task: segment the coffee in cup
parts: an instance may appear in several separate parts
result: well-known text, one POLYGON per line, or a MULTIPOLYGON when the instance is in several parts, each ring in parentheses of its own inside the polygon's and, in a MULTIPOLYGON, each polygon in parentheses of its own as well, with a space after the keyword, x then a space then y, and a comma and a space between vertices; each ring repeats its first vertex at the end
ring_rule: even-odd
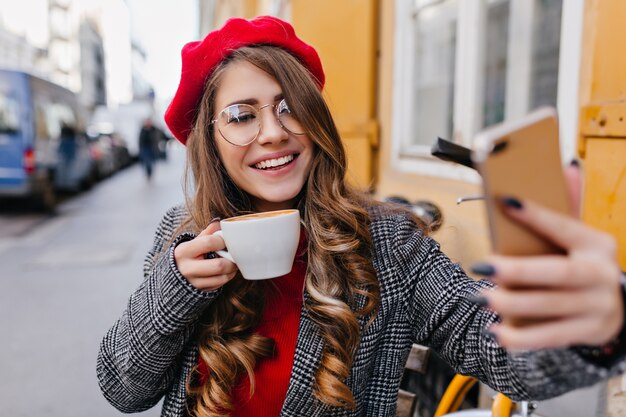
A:
POLYGON ((238 267, 243 277, 250 280, 258 280, 278 277, 289 273, 292 268, 298 246, 300 235, 300 219, 299 210, 291 209, 250 214, 225 219, 220 221, 221 230, 214 233, 224 239, 227 250, 216 251, 217 254, 235 263, 238 267))

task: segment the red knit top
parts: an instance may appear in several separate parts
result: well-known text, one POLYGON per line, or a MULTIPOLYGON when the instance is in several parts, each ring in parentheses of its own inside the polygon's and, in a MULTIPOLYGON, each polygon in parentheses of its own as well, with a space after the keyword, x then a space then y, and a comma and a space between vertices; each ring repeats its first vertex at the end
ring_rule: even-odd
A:
MULTIPOLYGON (((263 359, 258 362, 255 369, 255 390, 253 396, 249 397, 250 389, 249 380, 246 374, 232 392, 233 398, 234 410, 229 416, 234 417, 277 417, 282 409, 289 383, 292 368, 301 312, 303 301, 303 288, 307 264, 306 255, 302 255, 307 244, 303 232, 301 238, 298 250, 298 254, 291 272, 281 277, 258 282, 264 286, 265 298, 265 306, 261 322, 256 331, 260 335, 273 339, 275 343, 275 353, 273 357, 263 359)), ((208 370, 203 360, 199 359, 200 382, 205 383, 208 370)))

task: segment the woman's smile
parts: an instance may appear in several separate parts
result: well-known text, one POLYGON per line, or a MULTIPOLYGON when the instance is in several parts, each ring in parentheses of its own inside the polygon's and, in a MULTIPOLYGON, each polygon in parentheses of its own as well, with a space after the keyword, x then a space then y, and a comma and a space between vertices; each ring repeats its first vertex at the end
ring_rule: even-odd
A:
POLYGON ((292 155, 288 155, 274 158, 270 158, 262 161, 256 164, 254 164, 254 168, 265 170, 278 170, 285 167, 287 165, 292 163, 297 156, 292 155))
POLYGON ((251 168, 272 175, 280 175, 288 173, 296 165, 299 154, 291 151, 286 151, 268 155, 263 157, 258 161, 251 164, 251 168))

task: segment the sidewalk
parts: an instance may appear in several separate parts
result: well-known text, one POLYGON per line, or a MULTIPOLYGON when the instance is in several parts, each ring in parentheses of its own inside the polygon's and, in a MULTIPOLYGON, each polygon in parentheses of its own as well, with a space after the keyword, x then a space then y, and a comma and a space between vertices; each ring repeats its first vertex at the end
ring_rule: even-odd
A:
MULTIPOLYGON (((154 231, 166 209, 182 201, 181 182, 184 160, 184 148, 176 147, 171 150, 168 161, 158 163, 152 182, 147 182, 140 165, 136 164, 99 184, 90 191, 68 201, 59 207, 59 214, 0 247, 0 262, 3 266, 0 276, 0 331, 4 340, 0 345, 0 417, 111 417, 124 415, 107 403, 100 391, 96 375, 96 359, 101 338, 123 311, 130 295, 141 282, 143 260, 152 243, 154 231)), ((160 404, 139 415, 146 417, 160 416, 160 404)))

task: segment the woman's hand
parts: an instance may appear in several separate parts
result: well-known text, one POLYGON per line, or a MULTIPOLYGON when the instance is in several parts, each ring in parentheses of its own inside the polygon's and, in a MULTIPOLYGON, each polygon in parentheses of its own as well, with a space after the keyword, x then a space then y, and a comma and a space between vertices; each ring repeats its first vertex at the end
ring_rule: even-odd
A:
MULTIPOLYGON (((493 256, 486 263, 474 267, 475 272, 486 276, 497 284, 497 289, 483 293, 485 303, 502 317, 502 322, 489 328, 502 346, 512 349, 533 349, 582 345, 602 345, 612 340, 620 331, 624 323, 624 304, 621 293, 620 280, 621 273, 616 261, 616 243, 614 237, 594 229, 573 218, 552 212, 525 200, 517 207, 519 201, 509 200, 505 210, 510 217, 539 233, 565 250, 565 254, 528 257, 493 256)), ((570 167, 566 175, 570 183, 573 206, 578 207, 580 176, 571 172, 576 167, 570 167)))
POLYGON ((212 259, 206 259, 205 254, 226 248, 223 239, 219 236, 213 235, 219 228, 219 222, 213 222, 194 239, 180 244, 174 249, 174 255, 177 267, 181 273, 190 283, 194 287, 204 291, 209 291, 217 289, 221 287, 231 280, 236 274, 238 270, 237 266, 233 263, 226 259, 219 257, 212 259))

